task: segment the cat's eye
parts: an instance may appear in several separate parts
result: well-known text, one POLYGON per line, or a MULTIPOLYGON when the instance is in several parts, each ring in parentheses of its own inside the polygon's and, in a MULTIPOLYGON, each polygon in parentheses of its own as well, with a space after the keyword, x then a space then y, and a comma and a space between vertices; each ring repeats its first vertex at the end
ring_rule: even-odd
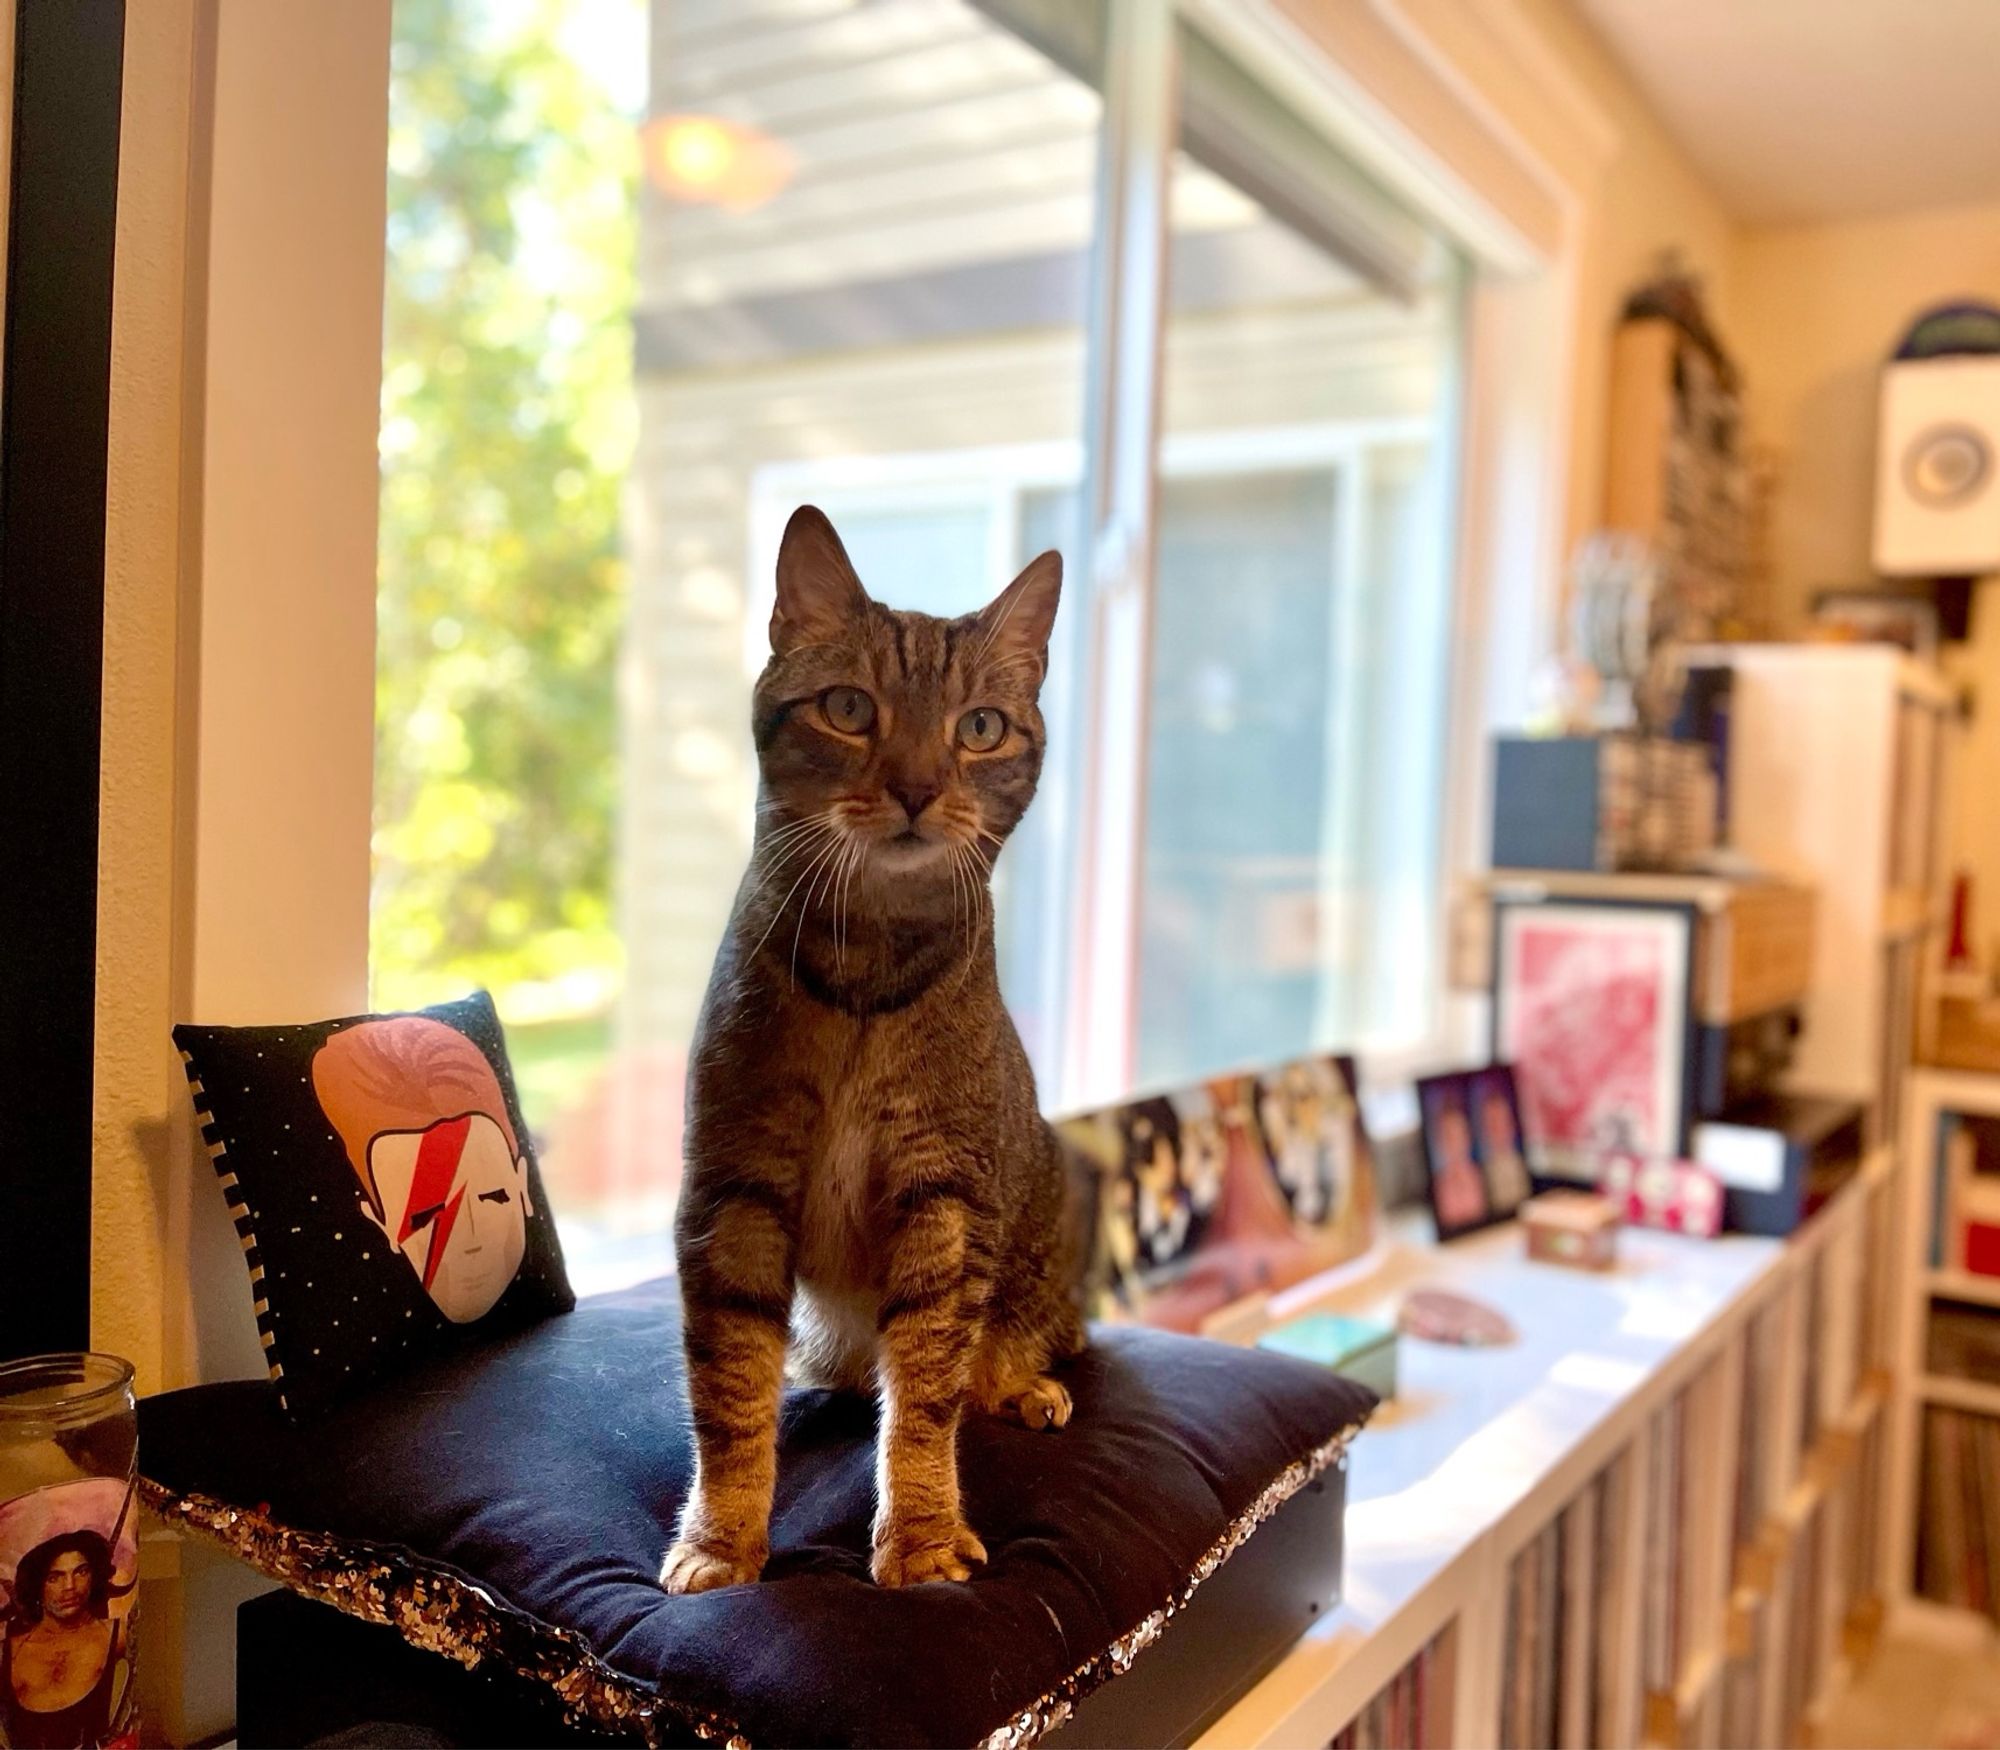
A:
POLYGON ((819 703, 822 715, 829 726, 843 733, 864 734, 873 724, 876 712, 875 703, 869 695, 858 688, 838 686, 829 689, 821 695, 819 703))
POLYGON ((990 707, 979 707, 965 712, 959 721, 957 735, 960 745, 972 752, 987 752, 999 746, 1007 731, 1007 721, 1002 713, 990 707))

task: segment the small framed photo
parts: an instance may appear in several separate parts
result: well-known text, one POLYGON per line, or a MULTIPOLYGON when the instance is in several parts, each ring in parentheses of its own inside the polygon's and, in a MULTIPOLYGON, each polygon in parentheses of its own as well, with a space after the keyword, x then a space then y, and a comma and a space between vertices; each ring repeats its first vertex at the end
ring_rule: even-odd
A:
POLYGON ((1536 1192, 1528 1163, 1529 1154, 1513 1066, 1497 1064, 1471 1074, 1471 1107, 1477 1153, 1493 1202, 1508 1217, 1536 1192))
POLYGON ((1508 1066, 1496 1065, 1486 1069, 1424 1078, 1417 1085, 1427 1190, 1440 1241, 1445 1241, 1513 1217, 1532 1190, 1513 1075, 1508 1066))

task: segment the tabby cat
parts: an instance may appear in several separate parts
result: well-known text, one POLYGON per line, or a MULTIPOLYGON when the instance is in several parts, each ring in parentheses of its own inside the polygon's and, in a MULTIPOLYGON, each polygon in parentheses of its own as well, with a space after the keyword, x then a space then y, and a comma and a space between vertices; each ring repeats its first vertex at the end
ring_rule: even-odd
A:
POLYGON ((827 517, 810 506, 792 516, 779 552, 770 659, 754 689, 753 728, 761 775, 754 849, 705 997, 689 1068, 683 1184, 676 1231, 696 1460, 694 1484, 660 1580, 673 1593, 754 1581, 767 1560, 779 1401, 788 1348, 803 1383, 879 1389, 881 1406, 871 1572, 882 1586, 965 1578, 986 1552, 961 1512, 955 1436, 968 1407, 1060 1429, 1073 1406, 1051 1368, 1084 1347, 1080 1295, 1087 1203, 1038 1107, 1031 1068, 997 989, 990 865, 1033 796, 1045 745, 1037 702, 1062 578, 1059 554, 1041 554, 983 612, 949 620, 886 608, 868 597, 827 517))

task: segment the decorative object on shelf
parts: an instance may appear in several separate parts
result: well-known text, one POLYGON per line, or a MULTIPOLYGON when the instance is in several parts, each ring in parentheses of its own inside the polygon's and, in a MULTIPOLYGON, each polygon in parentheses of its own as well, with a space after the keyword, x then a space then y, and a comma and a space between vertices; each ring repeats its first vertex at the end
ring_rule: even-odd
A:
POLYGON ((1738 372, 1712 330, 1696 281, 1670 259, 1656 278, 1629 298, 1613 342, 1603 527, 1643 543, 1658 571, 1658 600, 1649 617, 1660 648, 1725 635, 1736 627, 1749 556, 1751 486, 1741 440, 1742 414, 1738 372))
POLYGON ((1495 868, 1585 871, 1669 870, 1689 868, 1714 849, 1719 797, 1710 750, 1696 743, 1622 733, 1553 738, 1496 736, 1491 856, 1495 868))
POLYGON ((1493 1065, 1485 1069, 1421 1078, 1416 1084, 1427 1192, 1439 1239, 1445 1241, 1510 1218, 1532 1192, 1513 1073, 1508 1065, 1493 1065))
POLYGON ((1320 1311, 1274 1327, 1258 1336, 1257 1347, 1312 1362, 1367 1386, 1385 1401, 1395 1396, 1397 1379, 1397 1334, 1394 1327, 1371 1320, 1320 1311))
POLYGON ((1715 1119, 1695 1127, 1693 1157, 1717 1177, 1724 1189, 1724 1225, 1729 1231, 1782 1237, 1791 1234, 1860 1168, 1864 1152, 1865 1110, 1858 1102, 1771 1093, 1743 1101, 1715 1119))
POLYGON ((1920 315, 1905 334, 1882 375, 1873 556, 1875 568, 1886 575, 1957 581, 1960 587, 1939 603, 1952 637, 1963 638, 1968 627, 1958 619, 1968 593, 1961 581, 2000 570, 2000 309, 1972 302, 1940 306, 1920 315))
POLYGON ((1606 1159, 1600 1177, 1600 1191, 1614 1203, 1625 1223, 1702 1237, 1714 1237, 1721 1229, 1724 1206, 1723 1187, 1714 1174, 1693 1161, 1642 1158, 1622 1155, 1606 1159))
POLYGON ((1934 1067, 1984 1074, 2000 1074, 2000 999, 1990 995, 1960 995, 1942 987, 1935 992, 1925 1014, 1927 1036, 1922 1054, 1923 1061, 1934 1067))
POLYGON ((1979 971, 1972 941, 1972 908, 1973 876, 1971 871, 1961 867, 1954 875, 1952 880, 1948 934, 1942 971, 1947 976, 1956 977, 1968 974, 1978 977, 1979 971))
POLYGON ((2000 1278, 2000 1120, 1976 1113, 1946 1112, 1940 1119, 1938 1140, 1940 1189, 1930 1251, 1933 1267, 2000 1278))
POLYGON ((1616 1263, 1618 1211, 1610 1199, 1593 1193, 1574 1189, 1558 1189, 1539 1194, 1521 1207, 1520 1217, 1528 1257, 1533 1261, 1589 1270, 1610 1270, 1616 1263))
POLYGON ((468 1341, 480 1341, 574 1306, 555 1225, 517 1099, 500 1022, 489 995, 482 993, 417 1012, 254 1028, 183 1025, 175 1030, 203 1135, 242 1243, 269 1373, 287 1413, 305 1416, 352 1390, 468 1341))
POLYGON ((1493 1055, 1515 1062, 1532 1161, 1542 1176, 1594 1184, 1602 1158, 1620 1152, 1653 1159, 1685 1156, 1688 1126, 1770 1086, 1787 1070, 1795 1050, 1798 1008, 1812 979, 1816 903, 1811 890, 1787 881, 1704 876, 1507 869, 1466 885, 1454 910, 1451 975, 1456 986, 1493 994, 1493 1055), (1633 1086, 1622 1090, 1611 1081, 1614 1047, 1626 1058, 1617 1071, 1633 1086))
POLYGON ((1596 534, 1582 541, 1571 561, 1569 633, 1570 719, 1597 731, 1628 730, 1654 721, 1650 709, 1667 677, 1657 667, 1662 661, 1665 627, 1661 619, 1664 603, 1656 554, 1645 540, 1623 534, 1596 534))
POLYGON ((1504 1313, 1484 1302, 1458 1293, 1437 1289, 1414 1289, 1404 1297, 1397 1314, 1397 1328, 1408 1336, 1457 1347, 1490 1347, 1514 1343, 1518 1332, 1504 1313))
POLYGON ((1097 1278, 1102 1314, 1197 1333, 1233 1304, 1258 1293, 1272 1293, 1362 1254, 1373 1240, 1377 1210, 1373 1154, 1359 1105, 1353 1060, 1319 1055, 1256 1074, 1234 1074, 1055 1122, 1058 1135, 1097 1180, 1099 1201, 1097 1278))
POLYGON ((1714 782, 1714 822, 1705 835, 1712 846, 1729 842, 1730 799, 1728 777, 1732 713, 1733 671, 1725 667, 1709 664, 1687 666, 1684 675, 1680 703, 1669 731, 1675 741, 1699 746, 1714 782))
POLYGON ((1694 907, 1563 902, 1523 903, 1496 901, 1493 1022, 1494 1056, 1516 1066, 1533 1165, 1545 1177, 1594 1181, 1599 1162, 1607 1155, 1676 1156, 1684 1152, 1690 1080, 1694 907))
POLYGON ((135 1748, 139 1742, 136 1691, 136 1611, 140 1528, 136 1492, 136 1425, 132 1366, 109 1354, 51 1354, 0 1364, 0 1654, 0 1745, 135 1748))
MULTIPOLYGON (((1616 531, 1588 536, 1579 544, 1570 566, 1570 650, 1557 669, 1563 688, 1557 722, 1574 733, 1621 733, 1664 738, 1677 715, 1684 690, 1683 632, 1654 547, 1645 539, 1616 531)), ((1539 731, 1548 726, 1547 713, 1532 726, 1539 731)))
POLYGON ((1937 606, 1928 596, 1885 588, 1864 588, 1817 591, 1812 599, 1811 635, 1816 641, 1888 644, 1921 661, 1933 664, 1937 659, 1941 633, 1937 606))

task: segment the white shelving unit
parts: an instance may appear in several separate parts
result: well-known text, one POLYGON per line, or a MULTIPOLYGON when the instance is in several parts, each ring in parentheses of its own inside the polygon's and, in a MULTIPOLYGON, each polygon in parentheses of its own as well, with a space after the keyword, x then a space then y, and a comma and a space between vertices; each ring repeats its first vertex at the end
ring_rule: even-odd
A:
MULTIPOLYGON (((1933 1631, 1967 1637, 1990 1637, 1991 1617, 1920 1597, 1917 1587, 1924 1530, 1923 1469, 1926 1460, 1926 1411, 1937 1407, 2000 1421, 2000 1380, 1932 1373, 1929 1351, 1930 1324, 1935 1302, 1945 1300, 2000 1309, 2000 1277, 1978 1275, 1932 1259, 1940 1122, 1947 1114, 2000 1120, 2000 1076, 1921 1068, 1912 1073, 1905 1117, 1904 1176, 1900 1233, 1905 1288, 1898 1304, 1894 1455, 1890 1475, 1889 1538, 1884 1551, 1891 1579, 1890 1600, 1898 1614, 1933 1631)), ((1963 1533, 1985 1542, 1985 1526, 1968 1525, 1963 1533)))
POLYGON ((1202 1750, 1327 1745, 1424 1654, 1434 1702, 1403 1741, 1483 1750, 1525 1740, 1508 1723, 1523 1663, 1521 1561, 1562 1522, 1564 1559, 1546 1570, 1572 1589, 1583 1576, 1582 1550, 1623 1552, 1602 1566, 1609 1594, 1568 1615, 1553 1657, 1552 1743, 1621 1745, 1789 1742, 1840 1689, 1852 1654, 1880 1620, 1878 1544, 1867 1521, 1869 1463, 1879 1465, 1890 1333, 1852 1286, 1891 1210, 1894 1156, 1884 1149, 1790 1242, 1734 1237, 1707 1242, 1640 1230, 1622 1233, 1619 1268, 1603 1276, 1530 1263, 1511 1224, 1439 1249, 1422 1221, 1405 1224, 1372 1260, 1273 1303, 1272 1320, 1317 1307, 1386 1318, 1413 1286, 1453 1287, 1499 1307, 1517 1326, 1518 1342, 1488 1350, 1459 1349, 1402 1339, 1400 1393, 1356 1443, 1350 1460, 1345 1600, 1199 1742, 1202 1750), (1658 1616, 1663 1597, 1680 1627, 1663 1682, 1658 1616), (1815 1321, 1814 1308, 1851 1301, 1853 1317, 1815 1321), (1662 1593, 1659 1535, 1675 1546, 1662 1593), (1744 1488, 1760 1508, 1738 1524, 1744 1488), (1725 1729, 1732 1692, 1738 1733, 1725 1729))
POLYGON ((1762 870, 1811 885, 1816 895, 1813 970, 1790 1088, 1864 1102, 1875 1149, 1864 1168, 1791 1240, 1697 1240, 1626 1230, 1617 1271, 1601 1278, 1528 1263, 1511 1226, 1437 1249, 1418 1219, 1369 1261, 1263 1309, 1274 1320, 1316 1305, 1385 1318, 1415 1285, 1456 1287, 1502 1308, 1521 1333, 1512 1347, 1456 1352, 1405 1339, 1399 1400, 1354 1445, 1349 1482, 1346 1599, 1200 1741, 1202 1750, 1326 1746, 1690 1746, 1779 1745, 1809 1740, 1895 1605, 1906 1619, 1980 1645, 1981 1624, 1910 1601, 1913 1451, 1922 1404, 1948 1400, 2000 1414, 2000 1386, 1926 1379, 1914 1306, 1946 1288, 1915 1249, 1910 1200, 1928 1194, 1929 1155, 1915 1151, 1906 1103, 1918 984, 1943 911, 1941 837, 1955 700, 1936 672, 1880 646, 1727 646, 1689 654, 1734 669, 1728 774, 1732 846, 1762 870))
POLYGON ((1720 645, 1689 653, 1689 662, 1725 664, 1733 671, 1728 765, 1729 843, 1763 869, 1811 883, 1817 892, 1813 986, 1789 1084, 1802 1091, 1861 1100, 1874 1108, 1880 1137, 1900 1134, 1902 1075, 1910 1057, 1919 967, 1944 911, 1943 800, 1950 777, 1955 697, 1939 672, 1887 646, 1814 644, 1720 645))

